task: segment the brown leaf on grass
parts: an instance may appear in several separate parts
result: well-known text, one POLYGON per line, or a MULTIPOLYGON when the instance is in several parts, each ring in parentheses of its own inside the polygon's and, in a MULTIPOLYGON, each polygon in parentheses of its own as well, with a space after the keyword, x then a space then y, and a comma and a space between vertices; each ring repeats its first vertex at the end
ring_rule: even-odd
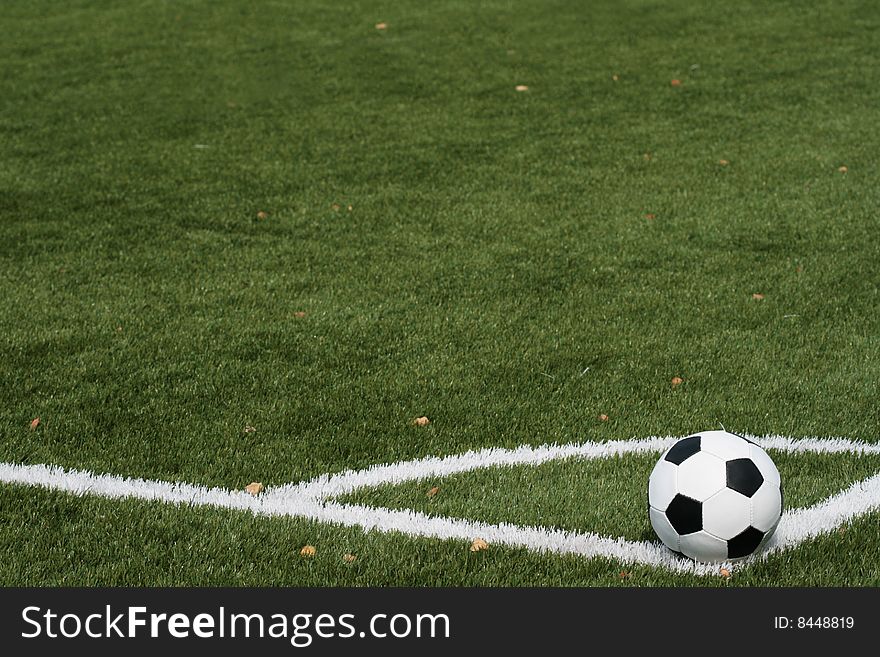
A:
POLYGON ((306 312, 302 311, 297 311, 293 313, 295 318, 302 318, 306 316, 306 312))
POLYGON ((334 202, 334 203, 331 204, 331 209, 334 211, 339 211, 341 208, 340 204, 334 202))
POLYGON ((416 426, 420 426, 421 427, 426 426, 431 423, 427 416, 422 416, 412 420, 412 424, 416 426))
POLYGON ((350 553, 346 553, 342 558, 344 562, 348 563, 352 563, 357 559, 356 555, 350 553))
POLYGON ((426 496, 430 498, 436 496, 440 489, 438 486, 433 487, 427 491, 426 496))
POLYGON ((682 86, 682 81, 678 79, 672 79, 670 84, 674 87, 678 87, 682 86))
POLYGON ((529 90, 529 86, 520 84, 515 87, 516 92, 524 92, 529 90))
POLYGON ((627 571, 620 571, 619 576, 620 579, 626 579, 630 577, 630 573, 627 571))
POLYGON ((600 414, 598 417, 599 420, 604 422, 609 420, 609 416, 606 414, 600 414))
POLYGON ((38 426, 39 426, 41 421, 39 417, 36 417, 30 422, 29 427, 31 431, 32 431, 36 430, 38 426))
POLYGON ((647 213, 646 215, 645 213, 645 218, 649 220, 653 220, 656 218, 656 214, 652 213, 647 213))
POLYGON ((300 556, 305 557, 313 557, 316 553, 316 548, 311 545, 306 545, 301 548, 300 552, 300 556))
POLYGON ((248 434, 256 432, 256 428, 254 426, 250 425, 245 425, 244 429, 243 430, 244 433, 248 434))
POLYGON ((841 173, 847 173, 848 171, 848 167, 844 165, 839 167, 838 170, 841 173))
POLYGON ((268 214, 267 213, 263 211, 259 211, 257 214, 257 219, 262 220, 264 220, 268 218, 268 214))
POLYGON ((262 493, 265 489, 264 485, 260 482, 253 482, 245 487, 245 491, 252 495, 256 496, 262 493))
POLYGON ((731 574, 729 570, 726 568, 721 567, 719 571, 720 576, 724 578, 730 578, 731 574))
POLYGON ((722 166, 726 166, 730 164, 730 163, 728 160, 724 159, 720 159, 718 162, 718 164, 722 166))
POLYGON ((671 379, 671 385, 674 387, 679 385, 683 383, 683 379, 680 377, 676 376, 671 379))
POLYGON ((470 551, 473 552, 483 551, 488 549, 489 545, 486 541, 481 538, 475 538, 470 547, 470 551))
POLYGON ((386 30, 388 26, 386 22, 380 22, 375 25, 375 29, 380 30, 386 30))
POLYGON ((765 295, 761 293, 753 293, 752 295, 752 299, 757 300, 763 300, 765 297, 765 295))

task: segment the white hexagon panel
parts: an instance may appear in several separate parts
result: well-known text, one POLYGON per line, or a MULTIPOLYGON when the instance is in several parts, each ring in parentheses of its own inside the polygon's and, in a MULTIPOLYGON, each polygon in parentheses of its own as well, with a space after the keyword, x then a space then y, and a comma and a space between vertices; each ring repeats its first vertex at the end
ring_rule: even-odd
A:
POLYGON ((702 502, 726 487, 726 466, 723 460, 709 453, 700 451, 687 458, 678 466, 677 479, 677 488, 679 493, 698 501, 702 502))

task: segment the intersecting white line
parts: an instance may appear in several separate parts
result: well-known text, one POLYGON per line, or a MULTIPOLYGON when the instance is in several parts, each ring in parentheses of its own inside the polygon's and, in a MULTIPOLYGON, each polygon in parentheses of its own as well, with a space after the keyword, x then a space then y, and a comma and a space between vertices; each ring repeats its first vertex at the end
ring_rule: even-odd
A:
MULTIPOLYGON (((658 542, 634 541, 587 532, 575 532, 543 527, 525 527, 507 523, 493 524, 455 518, 429 516, 420 512, 337 503, 334 498, 367 487, 442 477, 483 468, 522 465, 536 465, 553 460, 572 458, 592 459, 629 454, 660 453, 676 441, 677 437, 654 437, 636 440, 519 447, 514 449, 489 448, 441 458, 432 457, 321 476, 309 481, 272 488, 257 497, 245 492, 187 484, 105 475, 47 465, 22 465, 0 462, 0 482, 30 485, 81 495, 94 495, 113 499, 127 498, 250 511, 255 515, 295 517, 385 532, 397 532, 425 538, 471 540, 478 537, 495 544, 550 553, 609 558, 699 575, 718 573, 719 564, 702 564, 675 555, 658 542)), ((750 559, 724 566, 732 570, 827 532, 861 515, 880 508, 880 473, 857 483, 811 507, 786 511, 765 552, 750 559)), ((794 453, 823 453, 880 454, 880 444, 837 438, 794 439, 782 436, 748 437, 765 448, 794 453)))

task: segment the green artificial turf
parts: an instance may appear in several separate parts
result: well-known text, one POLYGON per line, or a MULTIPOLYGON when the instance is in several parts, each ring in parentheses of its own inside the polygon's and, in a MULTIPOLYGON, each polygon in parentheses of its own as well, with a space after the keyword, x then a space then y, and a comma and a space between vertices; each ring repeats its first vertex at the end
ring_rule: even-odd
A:
MULTIPOLYGON (((240 488, 253 481, 276 485, 374 464, 488 447, 685 434, 721 426, 744 433, 877 439, 880 368, 878 262, 880 79, 880 8, 852 0, 804 3, 443 1, 293 3, 10 0, 0 32, 0 462, 54 464, 114 474, 240 488)), ((298 521, 255 519, 239 513, 90 499, 3 484, 0 488, 0 583, 41 584, 699 584, 705 581, 640 567, 622 582, 619 564, 499 549, 473 556, 463 544, 373 534, 298 521), (320 548, 307 564, 297 554, 305 542, 320 548), (347 566, 336 554, 353 549, 364 557, 347 566)), ((731 584, 876 585, 877 513, 847 528, 735 574, 731 584)), ((518 523, 537 522, 540 509, 524 507, 504 516, 518 523)), ((642 497, 628 511, 643 522, 642 497)))

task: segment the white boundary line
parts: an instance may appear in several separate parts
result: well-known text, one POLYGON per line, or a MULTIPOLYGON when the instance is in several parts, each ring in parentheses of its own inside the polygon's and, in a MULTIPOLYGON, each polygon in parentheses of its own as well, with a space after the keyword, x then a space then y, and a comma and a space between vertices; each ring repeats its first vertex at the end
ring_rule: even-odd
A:
MULTIPOLYGON (((0 482, 30 485, 81 495, 93 495, 114 499, 127 498, 250 511, 256 515, 295 517, 385 532, 398 532, 419 537, 467 540, 480 537, 489 542, 541 552, 608 558, 700 575, 718 573, 719 564, 701 564, 675 555, 658 542, 632 541, 587 532, 581 533, 541 527, 525 527, 506 523, 492 524, 454 518, 428 516, 419 512, 337 503, 333 499, 361 488, 435 478, 489 467, 542 464, 548 461, 570 458, 594 459, 618 455, 658 453, 670 446, 677 437, 653 437, 637 440, 597 442, 508 449, 492 448, 441 458, 433 457, 320 476, 310 481, 271 488, 257 498, 245 492, 176 483, 102 475, 55 466, 0 463, 0 482)), ((758 557, 725 566, 731 569, 791 547, 833 529, 861 515, 880 508, 880 473, 857 483, 811 507, 786 511, 767 549, 758 557)), ((880 445, 839 438, 824 439, 812 438, 797 440, 781 436, 747 437, 763 447, 793 453, 827 453, 880 454, 880 445)))

